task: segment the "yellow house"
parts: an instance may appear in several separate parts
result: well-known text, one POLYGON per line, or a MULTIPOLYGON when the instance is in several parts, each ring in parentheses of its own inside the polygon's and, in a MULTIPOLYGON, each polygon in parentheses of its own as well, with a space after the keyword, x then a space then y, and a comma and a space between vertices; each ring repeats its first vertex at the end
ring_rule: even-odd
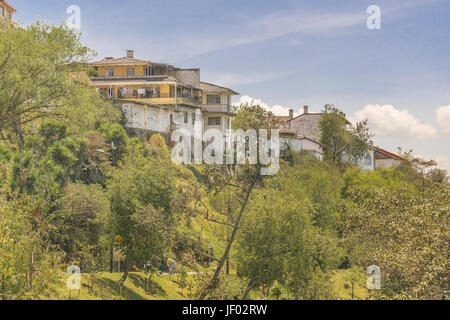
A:
POLYGON ((106 99, 110 99, 120 106, 128 122, 127 126, 138 131, 149 132, 156 132, 167 134, 176 129, 186 129, 193 135, 195 123, 201 121, 201 129, 204 123, 215 123, 216 128, 224 130, 231 126, 231 120, 234 114, 231 104, 231 96, 238 94, 229 89, 200 81, 200 69, 185 69, 177 68, 172 65, 144 60, 136 59, 133 50, 127 50, 126 57, 118 58, 108 57, 102 60, 90 63, 90 85, 102 94, 106 99))
POLYGON ((132 50, 128 50, 125 58, 116 58, 108 57, 100 61, 95 62, 88 64, 95 69, 94 76, 91 77, 92 85, 106 97, 118 101, 126 101, 144 104, 177 108, 181 106, 187 106, 197 108, 201 108, 201 92, 199 86, 199 70, 191 69, 178 69, 168 64, 154 63, 149 61, 136 59, 132 50), (177 74, 192 72, 190 81, 181 81, 184 79, 177 79, 177 74))
POLYGON ((14 22, 14 14, 16 11, 16 9, 9 4, 9 3, 4 0, 0 0, 0 18, 2 18, 8 21, 13 22, 14 22))

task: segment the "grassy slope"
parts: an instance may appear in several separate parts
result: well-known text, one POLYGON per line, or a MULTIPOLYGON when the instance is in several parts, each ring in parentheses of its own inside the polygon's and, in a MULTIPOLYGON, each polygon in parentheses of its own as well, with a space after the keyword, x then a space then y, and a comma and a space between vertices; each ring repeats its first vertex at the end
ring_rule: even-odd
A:
MULTIPOLYGON (((155 276, 154 281, 151 286, 150 294, 146 294, 147 275, 139 272, 132 272, 121 291, 115 284, 120 278, 122 273, 100 273, 93 277, 87 274, 82 275, 82 286, 80 291, 74 290, 70 294, 66 284, 67 276, 65 276, 51 287, 48 292, 40 298, 47 300, 68 300, 69 298, 75 300, 189 300, 189 293, 187 289, 181 289, 176 282, 178 276, 155 276)), ((351 300, 351 287, 345 288, 345 284, 343 280, 344 270, 338 270, 335 275, 334 286, 339 299, 346 300, 351 300)), ((362 286, 356 286, 355 291, 355 299, 366 299, 367 295, 367 290, 362 286)), ((264 298, 256 292, 252 296, 259 298, 264 298)), ((188 282, 192 282, 194 276, 189 276, 188 282)))
POLYGON ((83 274, 81 280, 81 290, 74 290, 70 293, 66 285, 67 276, 64 277, 50 288, 47 293, 42 295, 42 299, 51 300, 66 300, 70 299, 79 300, 184 300, 188 299, 188 291, 180 288, 176 282, 177 276, 155 276, 155 280, 150 287, 150 294, 146 294, 147 277, 144 273, 136 272, 131 272, 121 291, 116 284, 122 275, 121 273, 100 273, 93 277, 89 275, 83 274))

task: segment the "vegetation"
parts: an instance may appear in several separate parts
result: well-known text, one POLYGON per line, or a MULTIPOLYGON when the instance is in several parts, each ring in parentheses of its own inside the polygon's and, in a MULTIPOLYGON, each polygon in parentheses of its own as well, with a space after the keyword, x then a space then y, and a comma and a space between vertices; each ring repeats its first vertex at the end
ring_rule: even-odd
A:
MULTIPOLYGON (((174 164, 170 158, 170 150, 160 134, 145 140, 129 136, 121 124, 120 112, 82 81, 91 72, 82 64, 92 52, 81 45, 77 36, 65 28, 36 23, 24 29, 12 28, 0 32, 0 217, 0 298, 5 299, 289 299, 448 299, 449 268, 448 261, 450 188, 445 172, 436 168, 434 163, 415 158, 411 153, 402 154, 403 162, 399 167, 363 172, 354 164, 369 151, 371 136, 364 122, 350 128, 337 108, 327 106, 321 123, 322 141, 327 145, 325 161, 321 161, 307 154, 286 151, 282 156, 279 172, 273 176, 262 176, 260 165, 204 165, 193 168, 174 164), (382 290, 367 292, 365 271, 370 264, 380 266, 382 274, 382 290), (67 268, 73 265, 79 266, 82 274, 82 286, 79 292, 66 290, 67 268), (176 261, 175 275, 168 275, 168 261, 176 261)), ((271 129, 275 127, 275 118, 258 105, 241 105, 233 125, 237 128, 271 129)))

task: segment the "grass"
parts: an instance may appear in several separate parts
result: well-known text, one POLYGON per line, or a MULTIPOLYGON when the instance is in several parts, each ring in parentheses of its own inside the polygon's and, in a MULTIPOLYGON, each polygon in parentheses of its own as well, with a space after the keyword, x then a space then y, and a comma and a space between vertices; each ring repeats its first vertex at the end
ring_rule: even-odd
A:
MULTIPOLYGON (((73 290, 70 292, 67 288, 66 282, 69 276, 65 275, 50 287, 45 294, 42 294, 41 299, 48 300, 189 300, 189 293, 188 289, 182 289, 178 284, 176 275, 171 276, 155 275, 154 280, 150 284, 148 293, 147 290, 147 281, 148 275, 141 272, 131 272, 127 280, 121 289, 117 284, 123 273, 106 273, 90 274, 82 274, 81 281, 81 290, 73 290)), ((344 278, 346 270, 339 270, 335 272, 334 283, 334 289, 339 300, 351 300, 351 284, 346 285, 344 278)), ((355 286, 355 300, 363 300, 367 299, 367 290, 364 285, 360 284, 355 286)), ((254 292, 251 296, 258 299, 265 299, 259 292, 254 292)), ((236 279, 234 275, 228 276, 231 284, 236 279)), ((195 276, 188 276, 188 282, 193 282, 195 276)))
MULTIPOLYGON (((335 292, 339 300, 352 300, 352 291, 351 284, 344 281, 344 277, 347 271, 348 270, 337 270, 335 274, 334 281, 334 286, 335 292)), ((354 290, 354 300, 363 300, 367 299, 368 294, 367 289, 364 284, 356 284, 354 290)))
POLYGON ((189 292, 185 289, 181 289, 176 282, 178 276, 155 276, 154 281, 150 283, 149 292, 146 292, 148 275, 141 272, 131 272, 127 280, 122 287, 118 286, 117 282, 121 277, 123 273, 100 273, 95 275, 87 274, 82 274, 81 281, 81 289, 69 291, 66 284, 68 276, 64 276, 50 287, 49 289, 41 298, 47 300, 187 300, 189 292))

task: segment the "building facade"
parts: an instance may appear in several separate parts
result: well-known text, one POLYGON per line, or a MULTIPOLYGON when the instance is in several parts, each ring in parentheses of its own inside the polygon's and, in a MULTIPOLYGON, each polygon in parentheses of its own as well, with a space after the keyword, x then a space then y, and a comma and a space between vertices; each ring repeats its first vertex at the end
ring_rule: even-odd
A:
MULTIPOLYGON (((282 148, 285 148, 289 145, 295 151, 308 151, 318 158, 322 159, 323 151, 327 147, 319 142, 321 137, 320 122, 322 113, 309 113, 309 106, 304 106, 302 114, 293 118, 293 110, 289 110, 289 116, 277 116, 279 125, 282 148)), ((378 168, 388 168, 399 165, 402 159, 401 157, 388 151, 378 147, 373 147, 364 158, 357 162, 362 171, 372 171, 378 168)), ((345 113, 341 116, 345 117, 345 113)))
POLYGON ((200 127, 205 129, 212 127, 225 131, 231 124, 234 114, 231 104, 231 96, 238 94, 230 89, 207 83, 200 82, 200 69, 181 69, 168 64, 158 63, 134 58, 133 50, 127 50, 127 56, 123 58, 116 58, 108 57, 102 60, 90 63, 90 84, 107 99, 111 99, 122 109, 127 122, 126 126, 140 135, 155 133, 159 133, 167 137, 175 130, 186 130, 193 136, 195 127, 200 121, 200 127))
POLYGON ((3 19, 10 22, 14 22, 14 15, 16 11, 16 9, 9 4, 9 3, 4 0, 0 0, 0 19, 3 19))

